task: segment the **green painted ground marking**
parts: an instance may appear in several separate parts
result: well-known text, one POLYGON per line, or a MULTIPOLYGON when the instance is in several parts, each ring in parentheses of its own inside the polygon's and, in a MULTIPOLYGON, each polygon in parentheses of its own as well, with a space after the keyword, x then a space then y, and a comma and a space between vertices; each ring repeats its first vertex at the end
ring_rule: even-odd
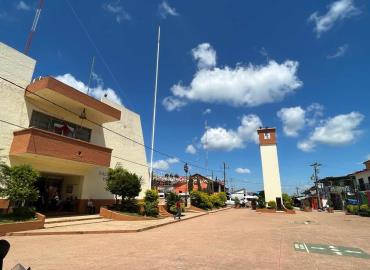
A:
POLYGON ((300 251, 308 253, 316 253, 328 255, 347 256, 361 258, 366 259, 370 259, 370 255, 363 251, 363 250, 356 248, 328 245, 317 244, 305 243, 296 243, 298 242, 294 243, 294 247, 296 251, 300 251))

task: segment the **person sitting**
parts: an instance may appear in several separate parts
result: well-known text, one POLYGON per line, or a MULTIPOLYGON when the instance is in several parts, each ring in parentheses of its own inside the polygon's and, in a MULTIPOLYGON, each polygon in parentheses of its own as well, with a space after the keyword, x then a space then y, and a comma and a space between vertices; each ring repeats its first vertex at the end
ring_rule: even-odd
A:
POLYGON ((88 199, 87 206, 88 210, 88 214, 95 214, 95 207, 93 201, 90 199, 88 199))

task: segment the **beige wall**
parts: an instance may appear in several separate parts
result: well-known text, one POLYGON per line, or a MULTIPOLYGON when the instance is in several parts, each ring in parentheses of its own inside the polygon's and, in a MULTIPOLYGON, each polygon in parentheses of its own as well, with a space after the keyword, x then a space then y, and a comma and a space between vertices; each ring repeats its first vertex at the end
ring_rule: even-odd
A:
MULTIPOLYGON (((81 182, 81 188, 80 193, 82 199, 112 199, 113 197, 111 193, 105 190, 105 182, 104 178, 107 174, 107 168, 89 165, 84 163, 47 157, 27 155, 22 155, 22 157, 8 156, 11 144, 13 140, 13 132, 22 128, 10 125, 0 122, 0 156, 5 156, 4 161, 10 165, 29 164, 41 172, 46 172, 73 175, 80 178, 81 182)), ((64 110, 46 102, 41 102, 31 98, 24 96, 24 90, 12 85, 4 80, 0 79, 0 119, 16 124, 22 127, 28 127, 32 111, 36 110, 77 124, 81 124, 81 120, 78 116, 68 113, 64 110)), ((145 150, 144 148, 98 126, 92 124, 86 120, 82 122, 82 126, 92 129, 91 143, 113 149, 112 155, 144 165, 147 165, 145 150)), ((13 49, 0 42, 0 76, 16 83, 25 88, 31 81, 36 61, 13 49)), ((105 124, 103 125, 134 140, 143 143, 143 137, 140 116, 120 106, 113 104, 105 99, 104 102, 121 110, 122 116, 120 121, 105 124)), ((148 171, 147 167, 138 165, 113 157, 111 158, 111 167, 114 168, 118 162, 126 169, 137 174, 143 178, 141 197, 148 188, 148 171)))
MULTIPOLYGON (((113 168, 119 165, 131 172, 134 172, 142 177, 142 191, 139 197, 143 197, 146 190, 149 189, 149 175, 147 166, 143 166, 135 164, 136 163, 144 165, 147 165, 145 148, 143 146, 122 137, 107 130, 104 130, 104 136, 106 139, 106 143, 107 147, 113 149, 112 153, 111 166, 113 168)), ((141 124, 141 120, 139 115, 123 107, 111 102, 106 99, 101 100, 106 104, 113 106, 121 111, 121 120, 116 122, 106 123, 103 126, 108 128, 133 140, 142 144, 144 144, 144 142, 141 124)))
POLYGON ((282 193, 281 188, 279 168, 278 160, 277 149, 276 145, 261 145, 260 148, 264 184, 265 200, 267 202, 271 200, 276 201, 276 197, 282 198, 282 193))
POLYGON ((370 170, 367 170, 369 171, 365 171, 360 173, 355 174, 356 181, 356 185, 359 186, 359 179, 363 178, 364 184, 370 184, 369 179, 368 179, 370 176, 370 170))

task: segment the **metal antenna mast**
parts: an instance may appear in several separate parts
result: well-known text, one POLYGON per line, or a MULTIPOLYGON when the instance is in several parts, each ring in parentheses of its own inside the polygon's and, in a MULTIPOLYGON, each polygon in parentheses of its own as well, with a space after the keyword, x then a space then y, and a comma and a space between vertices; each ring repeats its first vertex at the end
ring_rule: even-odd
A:
POLYGON ((32 26, 26 43, 24 52, 27 56, 30 49, 32 42, 33 37, 37 27, 38 22, 41 12, 42 8, 44 4, 44 0, 39 0, 39 3, 37 8, 36 11, 32 26))
POLYGON ((153 168, 153 164, 154 144, 155 131, 156 113, 157 93, 159 66, 160 38, 160 25, 158 28, 158 33, 157 50, 156 69, 155 85, 154 96, 153 116, 152 125, 152 131, 151 150, 150 162, 149 181, 149 188, 151 189, 152 182, 153 168))
POLYGON ((206 144, 205 153, 206 154, 205 161, 206 176, 207 178, 208 173, 208 131, 207 120, 205 120, 205 142, 206 140, 205 146, 206 144))

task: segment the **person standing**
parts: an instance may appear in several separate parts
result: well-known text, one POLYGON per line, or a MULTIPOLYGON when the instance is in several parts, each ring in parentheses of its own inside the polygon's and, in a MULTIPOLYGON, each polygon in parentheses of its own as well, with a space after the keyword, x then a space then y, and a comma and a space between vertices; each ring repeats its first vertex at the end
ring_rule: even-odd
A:
POLYGON ((176 204, 176 208, 177 212, 175 216, 174 217, 175 220, 177 216, 180 221, 181 217, 181 205, 180 200, 177 200, 176 204))

